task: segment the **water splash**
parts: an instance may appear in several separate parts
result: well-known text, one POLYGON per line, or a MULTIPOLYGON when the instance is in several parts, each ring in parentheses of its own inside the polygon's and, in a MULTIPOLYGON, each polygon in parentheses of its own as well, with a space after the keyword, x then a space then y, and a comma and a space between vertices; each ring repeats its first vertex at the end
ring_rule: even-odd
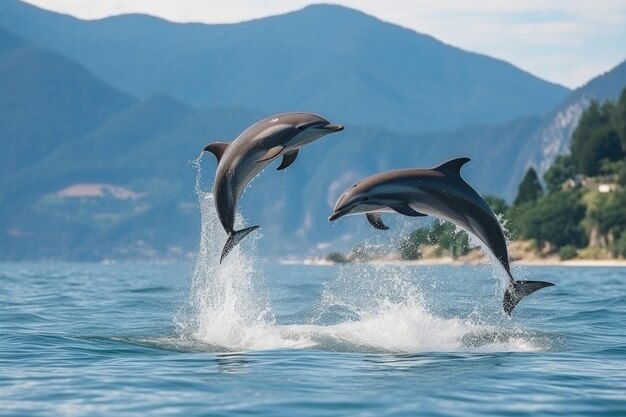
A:
MULTIPOLYGON (((354 265, 340 268, 336 276, 324 285, 321 299, 307 324, 283 325, 277 324, 269 302, 269 297, 256 253, 256 244, 259 234, 252 235, 233 249, 220 265, 219 257, 227 237, 217 217, 212 193, 201 189, 201 155, 193 162, 197 169, 196 186, 202 222, 199 250, 193 274, 190 298, 186 309, 175 319, 180 340, 167 340, 167 347, 180 346, 186 350, 240 351, 285 348, 312 348, 336 351, 383 352, 400 352, 405 353, 450 351, 532 351, 541 349, 541 345, 526 333, 500 325, 484 323, 477 317, 464 318, 448 317, 432 311, 423 296, 424 292, 414 281, 415 270, 407 267, 384 265, 354 265)), ((235 228, 244 228, 242 216, 237 214, 235 228)))
MULTIPOLYGON (((201 215, 201 231, 198 255, 193 273, 190 298, 187 308, 176 320, 179 333, 188 338, 192 338, 205 344, 228 350, 243 350, 298 346, 304 344, 300 339, 282 338, 274 325, 274 318, 268 299, 263 276, 257 264, 259 260, 254 256, 258 232, 248 237, 239 245, 233 248, 220 265, 220 255, 227 238, 216 214, 213 193, 202 190, 202 178, 200 166, 202 155, 192 162, 197 170, 195 191, 198 197, 201 215)), ((241 215, 237 213, 235 220, 235 229, 242 229, 244 223, 241 215)))
MULTIPOLYGON (((425 291, 432 288, 423 288, 415 279, 415 269, 407 266, 389 265, 350 265, 340 268, 335 280, 326 284, 313 321, 317 324, 304 327, 318 346, 326 349, 371 352, 390 352, 399 353, 469 351, 533 351, 541 349, 542 344, 526 332, 496 323, 486 323, 481 315, 473 314, 466 318, 448 317, 440 312, 433 311, 434 300, 427 300, 424 296, 425 291)), ((428 268, 423 268, 424 274, 429 274, 428 268)))

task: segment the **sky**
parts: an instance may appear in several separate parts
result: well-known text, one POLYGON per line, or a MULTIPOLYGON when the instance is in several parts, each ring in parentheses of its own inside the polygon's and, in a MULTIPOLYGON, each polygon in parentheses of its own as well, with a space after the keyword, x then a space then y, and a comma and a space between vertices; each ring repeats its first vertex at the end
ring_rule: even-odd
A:
MULTIPOLYGON (((329 2, 357 9, 386 21, 427 34, 454 46, 505 60, 544 79, 573 88, 581 86, 592 78, 609 70, 626 59, 626 0, 473 0, 333 0, 329 2)), ((70 14, 80 18, 91 19, 126 13, 145 13, 178 22, 233 23, 297 10, 307 5, 330 1, 291 0, 287 1, 253 0, 27 0, 27 2, 49 10, 70 14)))

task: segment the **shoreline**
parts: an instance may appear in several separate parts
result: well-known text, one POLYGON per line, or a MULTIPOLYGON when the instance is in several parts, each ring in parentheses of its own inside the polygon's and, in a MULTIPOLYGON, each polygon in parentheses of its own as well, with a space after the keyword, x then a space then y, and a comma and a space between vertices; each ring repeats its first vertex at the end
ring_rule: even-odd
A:
MULTIPOLYGON (((622 259, 602 259, 598 260, 590 259, 575 259, 564 261, 557 259, 545 259, 523 260, 511 262, 511 266, 544 266, 559 267, 563 266, 568 267, 609 267, 626 268, 626 260, 622 259)), ((490 265, 486 260, 477 261, 475 260, 469 261, 465 260, 453 259, 449 257, 443 257, 441 258, 432 258, 416 260, 379 259, 362 262, 350 262, 345 264, 393 265, 404 266, 425 266, 448 265, 458 266, 467 265, 490 265)), ((292 260, 279 260, 278 263, 282 265, 328 266, 337 265, 346 265, 341 263, 334 263, 322 258, 312 258, 314 259, 292 260)))

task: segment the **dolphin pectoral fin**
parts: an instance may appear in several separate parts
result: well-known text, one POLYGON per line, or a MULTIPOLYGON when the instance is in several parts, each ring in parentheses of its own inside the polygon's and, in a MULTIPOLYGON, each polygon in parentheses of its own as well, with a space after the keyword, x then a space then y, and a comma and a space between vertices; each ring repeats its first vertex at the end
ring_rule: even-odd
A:
POLYGON ((366 215, 367 219, 372 226, 377 229, 382 230, 387 230, 390 228, 389 227, 385 225, 382 219, 382 217, 380 213, 376 213, 372 212, 374 213, 367 213, 366 215))
POLYGON ((208 145, 204 148, 203 149, 204 152, 210 152, 214 154, 218 162, 218 164, 230 143, 224 142, 215 142, 208 145))
POLYGON ((515 307, 524 297, 533 293, 540 289, 554 285, 553 283, 538 281, 514 281, 509 289, 505 291, 503 302, 503 310, 510 316, 515 307))
POLYGON ((279 171, 284 169, 290 166, 296 160, 298 153, 298 149, 296 149, 296 150, 288 152, 284 154, 283 159, 280 165, 277 169, 279 171))
POLYGON ((420 217, 429 216, 426 214, 424 214, 416 211, 410 207, 408 203, 404 202, 399 202, 399 203, 392 205, 394 206, 389 206, 390 208, 399 213, 407 216, 416 217, 420 217))
POLYGON ((278 156, 283 151, 284 147, 279 145, 271 148, 259 159, 254 162, 261 162, 270 160, 278 156))
POLYGON ((464 164, 470 161, 470 158, 464 157, 452 159, 432 169, 442 172, 445 172, 455 174, 460 176, 460 170, 464 164))
POLYGON ((220 260, 221 264, 223 260, 236 245, 251 232, 255 230, 261 226, 256 225, 256 226, 249 227, 241 230, 235 231, 231 234, 229 236, 224 246, 220 260))

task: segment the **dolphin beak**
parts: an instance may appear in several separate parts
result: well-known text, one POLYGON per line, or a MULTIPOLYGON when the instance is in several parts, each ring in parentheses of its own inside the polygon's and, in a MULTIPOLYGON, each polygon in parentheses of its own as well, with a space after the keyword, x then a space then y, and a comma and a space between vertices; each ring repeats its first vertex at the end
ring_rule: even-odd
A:
POLYGON ((329 221, 333 221, 345 215, 347 211, 348 211, 346 207, 343 207, 343 208, 335 210, 331 215, 329 218, 329 221))
POLYGON ((208 145, 203 148, 203 152, 207 152, 211 149, 208 148, 210 148, 210 144, 208 145))
POLYGON ((323 129, 328 130, 335 132, 338 132, 344 130, 344 126, 339 124, 329 124, 325 126, 324 125, 323 129))

